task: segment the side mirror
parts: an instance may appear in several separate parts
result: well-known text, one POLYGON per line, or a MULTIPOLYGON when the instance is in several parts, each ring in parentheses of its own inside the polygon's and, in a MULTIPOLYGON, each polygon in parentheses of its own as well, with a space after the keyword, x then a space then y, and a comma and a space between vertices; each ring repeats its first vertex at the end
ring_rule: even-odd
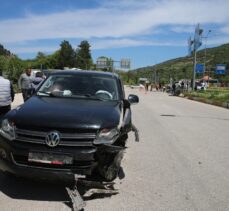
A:
POLYGON ((135 104, 139 103, 139 99, 137 95, 132 95, 131 93, 128 97, 128 102, 129 100, 130 104, 135 104))

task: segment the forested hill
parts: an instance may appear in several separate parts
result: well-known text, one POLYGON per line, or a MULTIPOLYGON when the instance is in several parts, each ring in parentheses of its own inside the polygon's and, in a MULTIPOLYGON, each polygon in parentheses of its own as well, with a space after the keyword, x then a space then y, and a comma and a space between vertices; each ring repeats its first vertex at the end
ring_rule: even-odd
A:
POLYGON ((4 46, 0 44, 0 56, 8 56, 12 55, 10 51, 4 48, 4 46))
MULTIPOLYGON (((156 71, 156 77, 161 81, 167 82, 171 76, 173 79, 178 80, 185 77, 191 78, 193 67, 193 56, 190 57, 186 56, 187 57, 182 57, 173 59, 160 63, 156 65, 139 68, 135 70, 132 71, 129 75, 132 81, 136 82, 138 77, 146 77, 153 81, 155 80, 155 69, 156 71)), ((212 77, 215 77, 214 73, 214 69, 217 63, 218 64, 225 64, 227 65, 227 69, 229 69, 229 44, 225 44, 220 46, 212 48, 207 48, 206 51, 206 58, 205 55, 205 49, 201 50, 197 52, 197 63, 203 63, 203 65, 206 60, 206 69, 212 71, 212 77)), ((201 75, 197 75, 197 78, 203 76, 201 75)))

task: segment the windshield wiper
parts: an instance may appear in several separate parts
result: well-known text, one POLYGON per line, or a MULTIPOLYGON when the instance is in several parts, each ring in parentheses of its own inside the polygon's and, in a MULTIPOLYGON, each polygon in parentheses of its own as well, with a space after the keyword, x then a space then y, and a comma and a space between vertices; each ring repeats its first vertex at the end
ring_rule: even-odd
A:
POLYGON ((116 101, 112 99, 107 99, 95 96, 96 95, 86 94, 81 95, 83 96, 93 100, 106 101, 116 101))
POLYGON ((72 97, 77 97, 90 99, 95 100, 103 101, 106 99, 99 98, 95 96, 93 96, 90 94, 79 94, 75 95, 72 95, 72 97))
POLYGON ((90 94, 84 94, 68 95, 57 95, 51 92, 39 91, 38 90, 37 95, 41 96, 45 96, 58 97, 64 97, 68 98, 66 97, 75 98, 84 98, 94 100, 102 101, 106 101, 106 99, 99 98, 95 96, 93 96, 90 94), (46 95, 39 95, 39 93, 44 94, 46 95))
POLYGON ((47 96, 55 97, 57 95, 55 95, 51 92, 39 91, 38 90, 37 95, 41 96, 45 96, 43 95, 39 95, 39 93, 45 94, 47 96))

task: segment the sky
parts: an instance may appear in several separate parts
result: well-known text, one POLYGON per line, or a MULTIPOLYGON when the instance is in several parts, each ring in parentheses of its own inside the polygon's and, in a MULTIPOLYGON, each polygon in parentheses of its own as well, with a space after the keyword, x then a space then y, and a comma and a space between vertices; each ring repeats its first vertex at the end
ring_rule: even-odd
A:
POLYGON ((119 68, 119 61, 124 58, 131 60, 131 69, 153 65, 171 59, 188 55, 188 37, 194 37, 195 26, 199 23, 203 31, 203 43, 201 48, 218 46, 225 43, 229 43, 229 0, 125 0, 14 0, 1 0, 0 9, 0 42, 6 48, 23 59, 28 59, 35 58, 38 51, 43 52, 48 55, 59 49, 61 41, 68 40, 75 49, 82 40, 88 40, 91 46, 91 51, 94 63, 99 56, 105 56, 114 59, 116 67, 119 68))

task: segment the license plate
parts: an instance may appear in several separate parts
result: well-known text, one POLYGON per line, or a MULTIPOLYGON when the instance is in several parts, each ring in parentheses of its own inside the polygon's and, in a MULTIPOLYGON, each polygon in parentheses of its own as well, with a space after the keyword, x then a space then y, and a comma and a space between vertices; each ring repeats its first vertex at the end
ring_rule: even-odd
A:
POLYGON ((65 155, 52 153, 34 152, 29 152, 28 159, 29 162, 43 163, 48 164, 58 165, 71 164, 73 163, 73 157, 69 155, 65 155))

